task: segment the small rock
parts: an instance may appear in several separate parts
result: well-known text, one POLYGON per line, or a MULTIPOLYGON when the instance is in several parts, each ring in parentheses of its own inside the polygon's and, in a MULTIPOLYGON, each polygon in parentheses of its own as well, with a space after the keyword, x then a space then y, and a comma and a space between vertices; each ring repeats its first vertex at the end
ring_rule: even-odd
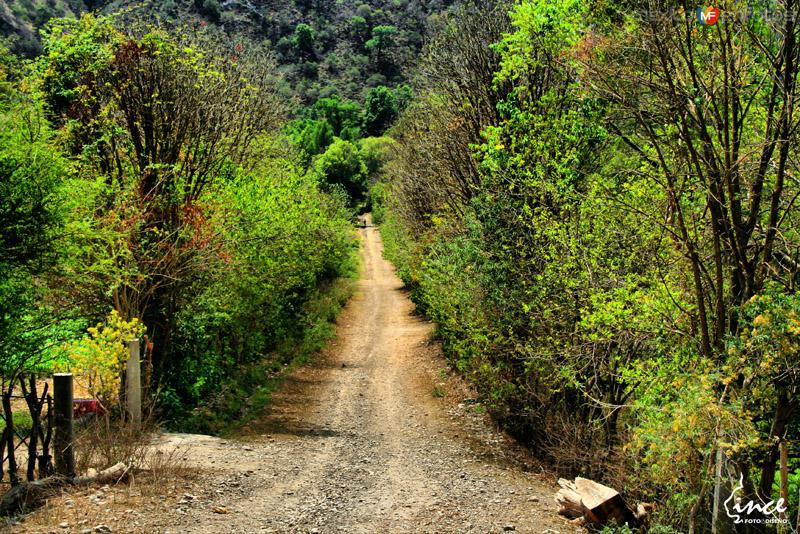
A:
POLYGON ((109 526, 103 524, 95 526, 94 531, 95 532, 99 534, 111 534, 114 532, 113 531, 109 526))
POLYGON ((230 512, 229 511, 226 507, 222 506, 216 506, 212 511, 217 514, 227 514, 230 512))
POLYGON ((59 524, 59 528, 64 529, 68 529, 69 527, 69 523, 65 521, 59 524))
POLYGON ((503 527, 504 532, 505 531, 515 531, 516 529, 515 525, 511 524, 508 524, 503 527))
POLYGON ((244 446, 243 449, 245 451, 252 452, 254 449, 252 447, 248 446, 244 446))
POLYGON ((540 501, 538 500, 540 500, 538 496, 533 495, 528 498, 528 502, 533 502, 535 503, 540 501))

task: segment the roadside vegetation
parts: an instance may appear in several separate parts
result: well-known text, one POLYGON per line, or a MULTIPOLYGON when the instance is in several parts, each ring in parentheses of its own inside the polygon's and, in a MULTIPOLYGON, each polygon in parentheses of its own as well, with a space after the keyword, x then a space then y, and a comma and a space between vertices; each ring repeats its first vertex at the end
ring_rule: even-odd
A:
MULTIPOLYGON (((236 394, 246 398, 257 389, 256 381, 243 379, 256 368, 263 378, 277 374, 299 356, 318 348, 332 316, 347 294, 340 281, 356 272, 353 222, 355 199, 325 182, 326 174, 311 167, 284 129, 290 112, 275 89, 274 65, 260 49, 228 48, 216 35, 202 31, 167 32, 145 24, 121 29, 112 18, 88 16, 50 21, 41 42, 45 53, 27 64, 3 50, 0 155, 0 216, 3 247, 0 346, 6 388, 27 373, 45 374, 60 369, 73 369, 82 388, 111 408, 119 399, 125 339, 146 335, 148 397, 172 426, 218 431, 220 423, 191 415, 196 406, 211 405, 232 385, 246 383, 236 394)), ((219 416, 234 420, 246 408, 244 401, 219 416)))
POLYGON ((798 517, 800 476, 800 266, 797 83, 800 66, 800 6, 792 0, 768 0, 749 7, 726 1, 716 25, 697 18, 696 6, 680 2, 559 0, 306 2, 40 2, 17 0, 0 5, 0 270, 0 386, 7 418, 0 447, 15 442, 8 424, 22 431, 42 423, 12 411, 12 392, 45 399, 35 382, 65 369, 75 373, 80 392, 103 405, 90 454, 107 468, 123 445, 139 446, 123 426, 125 341, 143 339, 146 412, 172 429, 222 434, 247 424, 287 373, 324 345, 358 271, 354 222, 368 210, 381 228, 385 251, 422 311, 435 321, 450 365, 475 385, 481 407, 563 475, 592 477, 656 508, 648 519, 655 532, 710 532, 721 500, 742 477, 741 499, 765 502, 786 498, 789 518, 798 517))
MULTIPOLYGON (((743 500, 776 501, 800 476, 798 388, 800 384, 800 216, 796 159, 797 147, 798 6, 792 2, 768 2, 744 18, 738 4, 724 4, 719 25, 703 25, 690 5, 638 2, 524 1, 491 6, 479 2, 456 11, 425 50, 414 86, 418 96, 389 134, 395 141, 392 161, 373 194, 387 252, 419 305, 437 324, 451 364, 471 380, 494 416, 565 474, 595 477, 641 500, 657 503, 653 522, 680 531, 698 532, 710 529, 716 487, 731 488, 744 475, 743 500), (779 475, 781 450, 786 451, 788 477, 779 475)), ((797 491, 788 492, 789 518, 797 517, 797 491)))

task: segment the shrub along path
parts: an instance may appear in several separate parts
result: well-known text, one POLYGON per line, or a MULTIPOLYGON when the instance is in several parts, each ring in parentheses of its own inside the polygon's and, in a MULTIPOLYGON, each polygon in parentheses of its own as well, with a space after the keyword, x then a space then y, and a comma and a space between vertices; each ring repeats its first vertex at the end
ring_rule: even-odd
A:
MULTIPOLYGON (((362 230, 362 273, 358 291, 340 317, 337 340, 315 362, 294 372, 274 396, 271 411, 249 425, 238 438, 223 440, 206 436, 166 435, 163 447, 187 446, 182 453, 190 467, 199 468, 203 481, 172 492, 151 508, 138 509, 126 522, 113 524, 115 531, 169 532, 173 533, 342 532, 350 533, 427 532, 570 532, 576 529, 555 514, 553 479, 531 472, 533 463, 511 440, 493 430, 473 402, 462 402, 469 393, 457 378, 448 377, 438 344, 431 341, 432 325, 417 316, 390 264, 382 258, 379 231, 371 225, 362 230)), ((118 508, 127 506, 120 495, 118 508)))

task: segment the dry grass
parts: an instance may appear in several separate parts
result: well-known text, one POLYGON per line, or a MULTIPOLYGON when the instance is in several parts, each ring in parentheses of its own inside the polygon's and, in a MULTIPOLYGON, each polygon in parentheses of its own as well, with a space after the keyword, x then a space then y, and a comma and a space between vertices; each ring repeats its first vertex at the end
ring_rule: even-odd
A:
POLYGON ((131 467, 125 480, 111 485, 88 487, 67 487, 61 494, 49 499, 45 506, 7 525, 11 532, 31 533, 38 532, 76 533, 102 525, 107 525, 115 532, 153 532, 152 521, 162 511, 161 518, 174 511, 175 504, 183 494, 194 492, 198 478, 198 472, 187 467, 187 448, 156 446, 153 437, 159 432, 153 416, 148 416, 139 428, 121 421, 102 416, 75 428, 76 472, 81 475, 104 469, 121 461, 131 467))
POLYGON ((160 531, 154 524, 174 513, 175 505, 183 495, 197 492, 200 484, 198 471, 187 467, 186 458, 189 450, 175 447, 169 449, 153 446, 149 437, 143 437, 136 445, 123 443, 121 434, 117 443, 105 442, 98 443, 92 450, 92 457, 107 462, 125 457, 137 459, 137 466, 123 482, 100 487, 70 488, 50 500, 41 509, 18 519, 18 523, 9 525, 11 532, 25 533, 54 532, 64 533, 77 532, 103 525, 110 527, 114 533, 148 533, 160 531))
POLYGON ((82 428, 76 430, 75 441, 75 457, 77 474, 85 473, 90 469, 100 470, 120 462, 135 468, 143 465, 148 451, 150 436, 156 428, 148 424, 140 428, 136 428, 132 425, 119 421, 114 421, 107 417, 97 417, 82 428))

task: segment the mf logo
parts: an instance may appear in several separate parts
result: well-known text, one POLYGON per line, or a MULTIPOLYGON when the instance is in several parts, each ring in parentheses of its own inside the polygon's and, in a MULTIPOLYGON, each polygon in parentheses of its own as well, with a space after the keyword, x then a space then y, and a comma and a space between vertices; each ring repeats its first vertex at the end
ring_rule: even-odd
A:
POLYGON ((740 479, 738 484, 733 490, 730 496, 724 503, 724 507, 728 517, 734 520, 734 524, 751 523, 781 523, 785 522, 777 516, 781 514, 785 514, 788 509, 787 504, 783 498, 765 503, 757 503, 751 500, 745 503, 737 494, 743 490, 743 475, 740 475, 740 479), (765 516, 762 518, 748 518, 753 512, 757 512, 765 516))
POLYGON ((710 26, 714 25, 718 22, 720 13, 719 9, 712 6, 707 7, 698 7, 696 12, 698 20, 701 24, 710 26))

